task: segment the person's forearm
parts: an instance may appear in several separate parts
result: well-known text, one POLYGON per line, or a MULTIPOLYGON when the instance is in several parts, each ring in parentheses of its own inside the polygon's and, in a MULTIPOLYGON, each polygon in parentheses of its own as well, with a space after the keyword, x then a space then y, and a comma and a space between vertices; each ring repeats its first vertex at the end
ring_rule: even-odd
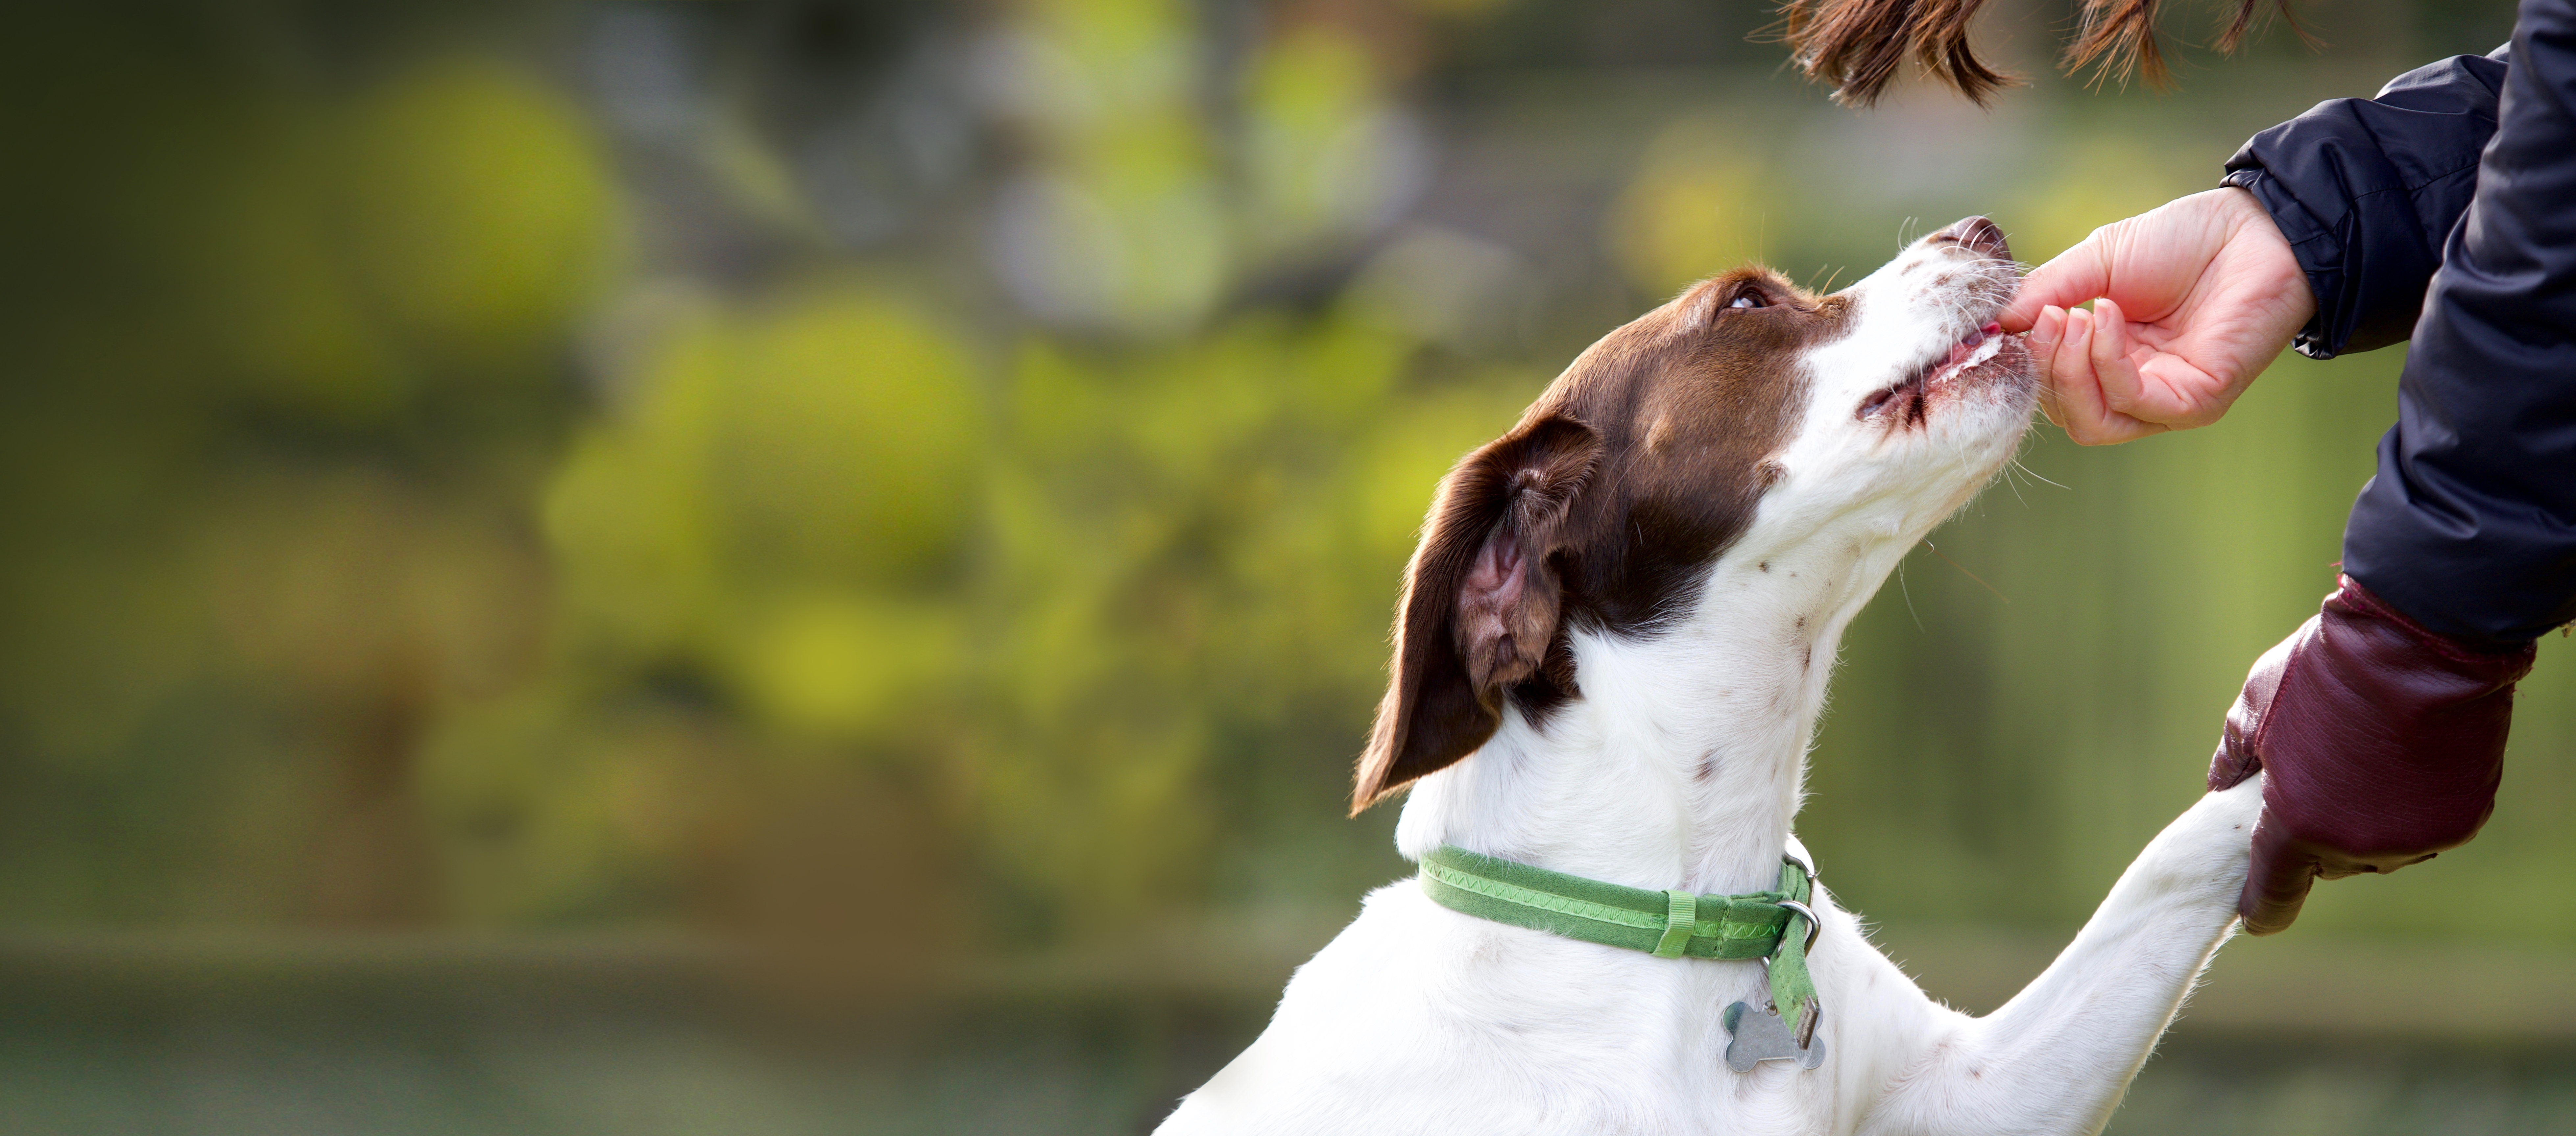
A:
POLYGON ((2508 66, 2494 57, 2459 56, 2400 75, 2372 99, 2332 99, 2249 140, 2228 162, 2225 183, 2246 188, 2260 200, 2291 244, 2315 296, 2317 312, 2294 341, 2300 351, 2318 359, 2406 340, 2422 304, 2425 286, 2440 261, 2444 239, 2466 207, 2476 185, 2478 155, 2495 129, 2497 94, 2508 66))
POLYGON ((2400 387, 2400 422, 2381 444, 2379 470, 2356 502, 2344 539, 2344 570, 2432 631, 2497 649, 2518 645, 2576 617, 2576 108, 2576 2, 2525 0, 2497 129, 2463 220, 2449 236, 2445 259, 2424 301, 2400 387))

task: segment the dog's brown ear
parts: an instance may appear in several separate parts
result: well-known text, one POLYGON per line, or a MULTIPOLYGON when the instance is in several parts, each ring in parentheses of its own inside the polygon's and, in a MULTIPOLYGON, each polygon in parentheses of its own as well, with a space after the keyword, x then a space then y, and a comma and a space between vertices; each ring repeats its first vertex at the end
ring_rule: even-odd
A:
POLYGON ((1500 725, 1503 687, 1536 674, 1557 634, 1562 591, 1554 556, 1567 546, 1569 514, 1599 462, 1602 444, 1595 430, 1559 413, 1534 418, 1467 457, 1443 480, 1408 572, 1395 624, 1390 686, 1379 708, 1370 742, 1358 765, 1353 801, 1354 815, 1408 782, 1452 764, 1481 745, 1500 725))

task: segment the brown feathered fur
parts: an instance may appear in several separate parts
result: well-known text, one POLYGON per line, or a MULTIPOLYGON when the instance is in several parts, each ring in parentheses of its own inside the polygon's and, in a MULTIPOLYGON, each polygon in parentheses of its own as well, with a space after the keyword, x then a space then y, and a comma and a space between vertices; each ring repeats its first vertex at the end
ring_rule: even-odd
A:
MULTIPOLYGON (((1874 105, 1909 57, 1926 74, 1983 107, 2001 89, 2024 84, 2019 77, 1991 68, 1977 57, 1969 42, 1970 27, 1986 0, 1788 0, 1781 9, 1780 38, 1790 46, 1793 62, 1809 77, 1832 86, 1835 101, 1854 106, 1874 105)), ((2170 86, 2170 72, 2154 29, 2161 0, 2083 0, 2078 26, 2060 61, 2069 75, 2088 66, 2096 68, 2095 81, 2140 79, 2157 90, 2170 86)), ((2220 51, 2236 51, 2251 30, 2264 0, 2237 0, 2237 9, 2215 42, 2220 51)), ((2273 0, 2273 6, 2306 42, 2316 42, 2297 22, 2286 0, 2273 0)))

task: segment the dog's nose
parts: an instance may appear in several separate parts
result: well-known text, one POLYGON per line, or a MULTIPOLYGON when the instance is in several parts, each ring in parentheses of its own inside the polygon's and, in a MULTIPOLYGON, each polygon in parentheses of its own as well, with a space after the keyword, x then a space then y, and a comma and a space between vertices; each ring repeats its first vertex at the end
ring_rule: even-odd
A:
POLYGON ((1946 243, 1961 245, 1983 256, 2010 261, 2011 256, 2007 239, 1998 226, 1984 216, 1972 216, 1962 219, 1931 235, 1928 239, 1937 244, 1946 243))

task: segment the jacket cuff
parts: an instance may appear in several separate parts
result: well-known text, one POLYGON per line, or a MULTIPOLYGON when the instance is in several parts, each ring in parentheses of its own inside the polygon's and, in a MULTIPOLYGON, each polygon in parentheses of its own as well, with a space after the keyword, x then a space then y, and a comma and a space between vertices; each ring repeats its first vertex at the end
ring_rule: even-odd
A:
POLYGON ((2229 182, 2254 192, 2290 243, 2317 300, 2316 317, 2295 339, 2300 352, 2315 358, 2369 350, 2408 340, 2423 310, 2426 286, 2442 261, 2444 244, 2476 192, 2481 151, 2495 130, 2500 85, 2510 69, 2498 59, 2460 55, 2400 75, 2371 99, 2329 99, 2297 117, 2256 134, 2227 162, 2229 182))
POLYGON ((2350 320, 2333 317, 2347 305, 2329 302, 2344 295, 2343 247, 2332 231, 2269 178, 2252 155, 2250 145, 2231 158, 2220 184, 2244 189, 2253 194, 2287 240, 2316 301, 2312 318, 2293 338, 2293 347, 2306 357, 2321 360, 2334 358, 2350 330, 2350 320), (2333 334, 2340 324, 2343 335, 2333 334))

